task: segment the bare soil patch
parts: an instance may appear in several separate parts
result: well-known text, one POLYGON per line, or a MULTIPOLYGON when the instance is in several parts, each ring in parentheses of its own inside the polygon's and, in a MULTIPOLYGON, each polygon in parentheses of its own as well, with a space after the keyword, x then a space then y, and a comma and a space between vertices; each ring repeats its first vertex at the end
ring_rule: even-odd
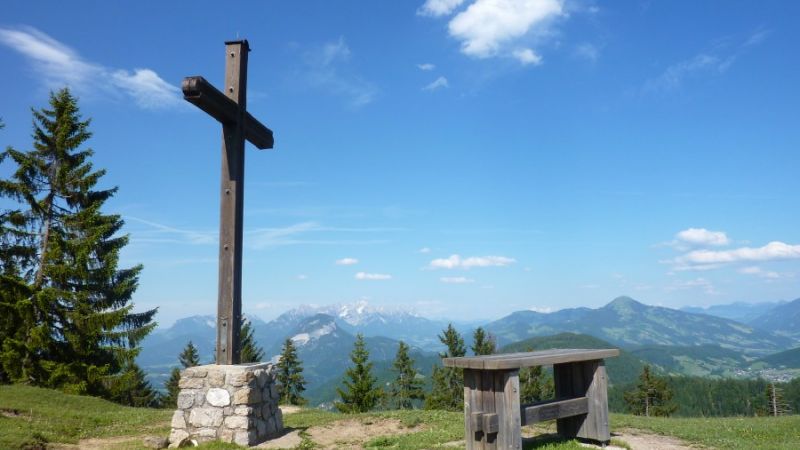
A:
POLYGON ((640 430, 632 429, 625 429, 612 433, 612 438, 625 442, 634 450, 682 450, 703 448, 702 446, 689 444, 677 438, 661 435, 648 433, 640 430))
POLYGON ((417 432, 422 430, 424 426, 404 427, 399 420, 380 419, 376 420, 360 420, 352 419, 338 421, 322 426, 309 427, 306 431, 312 441, 324 449, 362 449, 364 443, 375 437, 393 435, 398 435, 417 432))

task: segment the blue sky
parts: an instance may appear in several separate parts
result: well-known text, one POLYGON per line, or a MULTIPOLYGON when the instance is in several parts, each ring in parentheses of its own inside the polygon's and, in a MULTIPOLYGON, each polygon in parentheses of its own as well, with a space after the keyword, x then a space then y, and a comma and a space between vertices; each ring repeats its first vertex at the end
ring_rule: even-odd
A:
POLYGON ((794 2, 666 1, 599 2, 562 0, 420 0, 399 2, 191 2, 83 2, 58 10, 49 2, 10 2, 0 18, 0 116, 6 124, 0 143, 30 149, 31 107, 44 107, 49 90, 68 85, 80 96, 83 115, 91 117, 96 164, 109 170, 103 183, 121 188, 106 210, 123 214, 131 242, 122 255, 124 264, 145 264, 135 302, 141 308, 158 306, 163 325, 190 314, 215 313, 220 126, 180 97, 182 77, 200 74, 218 86, 224 74, 224 41, 244 37, 251 43, 248 110, 275 131, 275 150, 246 149, 244 310, 267 319, 301 303, 325 304, 365 300, 376 306, 410 308, 426 316, 489 320, 520 309, 550 310, 576 306, 601 306, 620 294, 668 307, 800 298, 800 185, 798 55, 800 5, 794 2))

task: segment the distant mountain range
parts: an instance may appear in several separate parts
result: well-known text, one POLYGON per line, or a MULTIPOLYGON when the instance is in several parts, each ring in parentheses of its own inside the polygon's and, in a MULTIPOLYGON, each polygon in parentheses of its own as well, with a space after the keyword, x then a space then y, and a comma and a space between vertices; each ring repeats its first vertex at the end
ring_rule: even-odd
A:
POLYGON ((750 355, 765 355, 792 347, 793 339, 763 331, 729 319, 690 313, 669 308, 645 305, 628 297, 619 297, 603 307, 595 309, 585 308, 564 309, 553 313, 542 313, 531 311, 519 311, 484 326, 502 344, 514 342, 531 337, 549 335, 564 332, 588 334, 625 348, 658 345, 680 346, 715 345, 750 355))
POLYGON ((704 314, 734 320, 743 323, 748 323, 754 319, 768 312, 777 306, 787 302, 766 302, 758 303, 734 302, 734 303, 714 305, 706 307, 702 307, 688 306, 680 308, 680 310, 696 314, 704 314))
MULTIPOLYGON (((645 361, 664 373, 716 376, 762 376, 763 372, 746 372, 756 359, 780 352, 800 345, 796 315, 800 302, 776 303, 750 325, 709 314, 722 311, 731 314, 735 308, 710 308, 699 313, 645 305, 627 297, 621 297, 600 308, 570 308, 551 313, 520 311, 483 325, 504 350, 513 350, 578 347, 592 348, 615 346, 627 351, 607 364, 614 383, 625 383, 636 377, 645 361)), ((363 333, 378 377, 383 383, 391 379, 390 367, 400 339, 409 344, 422 376, 429 376, 433 366, 440 363, 437 353, 443 348, 437 337, 447 325, 447 321, 427 319, 408 312, 375 308, 363 303, 314 307, 305 306, 291 310, 268 322, 255 317, 250 317, 256 342, 265 350, 267 359, 277 356, 285 339, 293 339, 303 363, 308 384, 308 397, 316 402, 327 402, 335 398, 335 390, 349 361, 356 333, 363 333)), ((179 320, 169 328, 157 330, 144 340, 138 363, 147 373, 154 386, 161 387, 171 368, 177 365, 177 356, 190 340, 199 348, 201 363, 213 362, 216 319, 212 316, 195 316, 179 320)), ((469 348, 474 324, 455 324, 469 348)), ((777 363, 765 357, 755 367, 759 371, 777 363)), ((794 354, 790 353, 778 359, 791 361, 794 354)))

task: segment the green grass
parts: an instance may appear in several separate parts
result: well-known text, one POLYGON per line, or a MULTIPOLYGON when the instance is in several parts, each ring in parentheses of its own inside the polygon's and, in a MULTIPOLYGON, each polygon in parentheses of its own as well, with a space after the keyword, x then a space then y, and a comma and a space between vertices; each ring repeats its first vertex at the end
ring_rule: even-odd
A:
POLYGON ((673 436, 689 442, 720 449, 796 449, 800 444, 800 416, 770 417, 687 418, 653 418, 616 414, 612 414, 611 422, 614 429, 632 428, 651 431, 658 434, 673 436))
MULTIPOLYGON (((43 448, 48 443, 77 443, 80 439, 131 436, 130 440, 120 440, 114 443, 114 449, 141 449, 141 435, 167 436, 171 411, 124 407, 97 398, 68 395, 57 391, 23 386, 0 386, 0 409, 4 414, 0 416, 0 449, 43 448)), ((611 414, 612 431, 635 429, 675 437, 690 443, 718 449, 782 449, 797 448, 800 441, 800 416, 749 418, 648 418, 617 414, 611 414)), ((406 434, 374 437, 365 444, 366 448, 379 449, 410 450, 440 448, 445 444, 463 440, 463 417, 461 412, 429 411, 393 411, 348 415, 310 409, 284 416, 286 427, 301 430, 302 450, 316 448, 304 431, 310 427, 326 425, 341 420, 358 420, 367 423, 389 420, 397 421, 411 432, 406 434)), ((554 435, 554 423, 550 422, 532 427, 534 438, 525 440, 524 449, 575 450, 582 448, 574 441, 565 441, 554 435)), ((204 450, 227 450, 241 448, 235 445, 215 442, 202 445, 204 450)))
POLYGON ((84 438, 151 434, 158 435, 167 435, 169 431, 169 421, 173 411, 125 407, 98 398, 70 395, 57 391, 26 386, 16 385, 12 386, 0 386, 0 426, 0 449, 43 448, 45 443, 75 443, 84 438))

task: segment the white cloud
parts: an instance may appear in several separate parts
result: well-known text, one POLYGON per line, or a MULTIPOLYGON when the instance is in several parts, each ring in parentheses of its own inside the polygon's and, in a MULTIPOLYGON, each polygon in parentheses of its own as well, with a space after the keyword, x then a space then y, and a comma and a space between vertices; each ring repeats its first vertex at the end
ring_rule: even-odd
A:
POLYGON ((308 276, 304 274, 300 274, 295 277, 295 278, 300 281, 308 279, 308 276))
POLYGON ((41 77, 44 85, 51 90, 68 86, 82 96, 92 97, 100 95, 117 99, 123 93, 141 108, 148 109, 168 108, 182 104, 180 89, 164 81, 155 71, 145 68, 139 68, 130 72, 124 69, 115 69, 85 60, 74 50, 33 27, 16 28, 0 28, 0 42, 15 50, 31 61, 37 76, 41 77))
POLYGON ((533 306, 535 307, 530 307, 529 310, 535 312, 548 314, 553 312, 557 310, 556 309, 551 307, 539 307, 533 306))
POLYGON ((358 259, 354 258, 347 257, 345 258, 339 259, 335 261, 336 266, 337 265, 341 265, 345 266, 354 265, 358 263, 358 259))
POLYGON ((429 84, 424 87, 423 86, 423 90, 430 91, 434 91, 441 88, 445 88, 449 87, 448 80, 443 76, 441 76, 429 84))
POLYGON ((392 276, 388 274, 370 273, 363 272, 359 272, 355 274, 355 279, 360 280, 388 280, 392 279, 392 276))
POLYGON ((417 14, 424 16, 438 17, 450 14, 464 2, 464 0, 426 0, 424 4, 417 10, 417 14))
POLYGON ((735 263, 738 262, 753 262, 770 261, 794 259, 800 259, 800 245, 792 245, 777 241, 773 241, 761 247, 754 248, 750 247, 743 247, 735 249, 722 251, 717 251, 702 249, 689 252, 675 259, 675 263, 679 266, 700 266, 735 263))
MULTIPOLYGON (((508 53, 508 47, 525 36, 542 35, 547 32, 547 27, 552 20, 565 14, 562 0, 475 0, 468 8, 457 15, 450 21, 448 26, 450 35, 461 41, 461 51, 466 55, 477 58, 486 58, 508 53)), ((532 52, 522 56, 532 62, 531 57, 536 55, 532 52)))
POLYGON ((464 277, 441 277, 440 280, 441 282, 449 284, 463 284, 474 283, 475 280, 464 277))
POLYGON ((695 246, 721 246, 728 245, 730 241, 725 232, 719 231, 711 231, 704 228, 689 228, 676 234, 676 239, 681 242, 695 246))
POLYGON ((420 70, 425 71, 430 71, 434 69, 435 69, 435 65, 431 63, 424 63, 420 64, 417 64, 417 66, 420 70))
POLYGON ((431 251, 431 249, 427 247, 424 247, 420 249, 419 248, 418 253, 425 254, 430 253, 431 251))
POLYGON ((340 37, 337 41, 325 43, 321 47, 306 53, 305 58, 308 70, 306 74, 306 81, 314 87, 335 95, 348 99, 348 105, 354 108, 362 107, 374 101, 379 91, 372 83, 365 80, 359 76, 348 71, 347 63, 351 57, 352 53, 344 38, 340 37))
POLYGON ((522 49, 517 49, 512 52, 512 55, 524 65, 532 64, 536 65, 541 64, 542 58, 532 50, 529 48, 520 48, 522 49))
POLYGON ((752 275, 771 280, 779 279, 781 276, 777 272, 769 271, 763 271, 760 267, 756 266, 750 266, 739 269, 739 273, 748 275, 752 275))
POLYGON ((434 259, 429 263, 429 267, 433 269, 454 269, 458 268, 465 269, 469 269, 475 267, 503 267, 515 263, 515 259, 502 256, 494 256, 470 257, 462 259, 459 255, 455 254, 447 258, 434 259))

